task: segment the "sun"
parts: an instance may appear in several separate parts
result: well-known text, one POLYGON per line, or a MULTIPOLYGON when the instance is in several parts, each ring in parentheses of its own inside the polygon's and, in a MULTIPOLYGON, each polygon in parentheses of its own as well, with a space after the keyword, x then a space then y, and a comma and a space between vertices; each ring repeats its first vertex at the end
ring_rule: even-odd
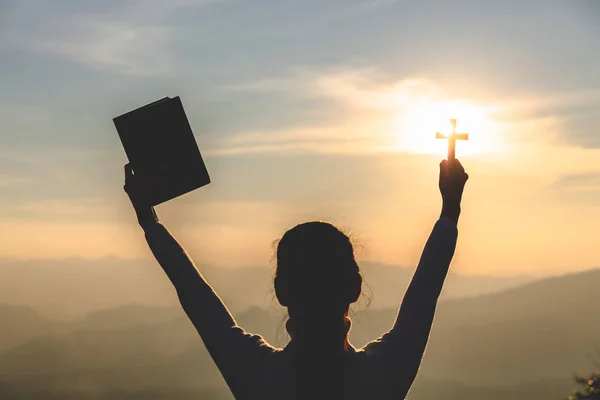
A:
POLYGON ((395 130, 395 147, 399 150, 420 153, 445 155, 447 151, 447 140, 436 139, 436 132, 449 133, 453 130, 450 121, 451 117, 457 119, 457 133, 469 132, 469 140, 457 142, 457 158, 474 155, 500 152, 502 148, 496 125, 493 121, 488 108, 461 100, 416 100, 409 107, 403 109, 396 117, 395 130))

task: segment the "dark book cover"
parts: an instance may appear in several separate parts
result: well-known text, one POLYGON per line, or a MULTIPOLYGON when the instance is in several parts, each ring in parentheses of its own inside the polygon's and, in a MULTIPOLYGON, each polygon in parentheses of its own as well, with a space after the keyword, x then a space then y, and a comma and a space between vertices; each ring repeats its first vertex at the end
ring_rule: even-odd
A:
POLYGON ((166 97, 115 118, 113 120, 125 152, 133 169, 135 175, 144 180, 149 188, 152 205, 157 205, 206 185, 210 183, 210 178, 182 104, 181 99, 177 97, 172 98, 166 97))

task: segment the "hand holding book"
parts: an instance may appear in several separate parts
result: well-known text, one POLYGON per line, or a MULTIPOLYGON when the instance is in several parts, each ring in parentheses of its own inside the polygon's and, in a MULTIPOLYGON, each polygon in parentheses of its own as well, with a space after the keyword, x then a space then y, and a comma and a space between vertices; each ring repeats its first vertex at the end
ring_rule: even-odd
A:
POLYGON ((162 99, 122 115, 113 119, 116 128, 129 161, 131 177, 135 176, 135 181, 145 185, 144 200, 152 207, 197 189, 211 182, 191 128, 179 97, 162 99))
POLYGON ((130 164, 125 164, 125 182, 124 189, 128 196, 136 213, 138 223, 143 227, 158 222, 158 218, 150 200, 149 193, 149 182, 143 180, 136 176, 130 164))

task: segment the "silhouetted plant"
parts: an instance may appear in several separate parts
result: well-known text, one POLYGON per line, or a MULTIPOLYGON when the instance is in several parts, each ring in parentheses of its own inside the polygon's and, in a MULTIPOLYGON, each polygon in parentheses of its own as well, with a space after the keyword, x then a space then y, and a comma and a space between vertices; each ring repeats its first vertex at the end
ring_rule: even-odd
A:
POLYGON ((575 380, 580 386, 572 395, 567 398, 567 400, 600 400, 600 374, 596 373, 585 378, 581 377, 576 377, 575 380))
MULTIPOLYGON (((572 395, 567 398, 567 400, 600 400, 600 373, 594 373, 586 377, 575 376, 575 381, 580 387, 574 391, 572 395)), ((600 348, 593 346, 593 354, 587 354, 591 362, 598 372, 600 369, 600 348)))

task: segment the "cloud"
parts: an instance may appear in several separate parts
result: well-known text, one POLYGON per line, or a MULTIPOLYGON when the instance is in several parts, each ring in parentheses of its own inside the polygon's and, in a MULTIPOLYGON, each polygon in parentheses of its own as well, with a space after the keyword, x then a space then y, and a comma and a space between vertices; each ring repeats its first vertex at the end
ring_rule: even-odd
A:
POLYGON ((383 128, 378 130, 376 121, 353 120, 334 125, 297 127, 284 130, 267 130, 248 132, 242 132, 223 139, 206 153, 210 155, 220 156, 259 153, 310 154, 331 154, 354 155, 379 154, 386 151, 389 140, 388 131, 383 128))
POLYGON ((538 116, 545 116, 574 108, 585 107, 600 100, 600 90, 589 90, 568 92, 529 94, 521 94, 518 98, 499 102, 498 112, 510 112, 510 118, 538 116))
POLYGON ((374 65, 367 67, 340 65, 341 66, 295 68, 288 76, 271 77, 243 83, 224 85, 222 89, 235 92, 249 92, 258 93, 271 92, 284 93, 290 96, 294 96, 314 98, 324 98, 334 102, 342 103, 348 107, 371 109, 384 109, 389 110, 408 103, 417 96, 426 97, 449 95, 444 89, 433 80, 425 77, 411 76, 400 78, 396 75, 390 76, 374 65))
MULTIPOLYGON (((21 157, 16 155, 9 150, 0 148, 0 190, 5 189, 16 190, 17 187, 22 188, 30 185, 33 180, 31 174, 31 172, 35 170, 35 162, 31 159, 25 156, 21 157)), ((0 199, 0 203, 4 203, 2 198, 0 199)))
POLYGON ((102 69, 121 74, 149 76, 168 74, 172 69, 171 57, 167 53, 166 48, 171 36, 171 32, 169 28, 157 26, 137 26, 115 21, 104 21, 88 16, 70 17, 71 22, 59 29, 55 30, 53 35, 48 38, 30 42, 29 46, 34 50, 60 55, 94 69, 102 69))
POLYGON ((576 209, 583 211, 582 207, 597 209, 599 208, 600 200, 600 171, 596 170, 589 170, 582 172, 574 172, 560 176, 552 181, 544 187, 542 192, 553 202, 560 204, 565 204, 576 209))
POLYGON ((106 2, 103 7, 85 2, 79 4, 59 3, 53 8, 48 9, 40 8, 36 14, 24 13, 26 8, 16 4, 12 11, 16 20, 33 19, 34 24, 28 24, 28 30, 16 25, 7 31, 16 46, 36 52, 57 55, 90 68, 107 71, 118 74, 140 76, 166 76, 173 71, 173 56, 168 50, 174 36, 174 28, 165 22, 165 18, 172 12, 187 7, 196 7, 216 2, 212 0, 177 0, 165 2, 152 0, 144 1, 139 0, 123 2, 106 2))
POLYGON ((548 187, 555 190, 583 191, 594 190, 600 190, 600 171, 596 171, 592 172, 571 174, 560 177, 548 187))
POLYGON ((216 155, 226 155, 250 153, 274 153, 279 152, 292 153, 345 154, 350 155, 375 154, 389 151, 398 133, 397 116, 409 112, 416 102, 428 99, 442 99, 448 97, 442 87, 429 78, 409 77, 402 79, 392 79, 374 68, 331 67, 322 69, 312 68, 297 69, 290 75, 223 86, 224 91, 253 95, 276 94, 281 98, 303 100, 319 104, 322 109, 332 110, 330 116, 323 121, 263 129, 243 128, 217 140, 209 152, 216 155))
POLYGON ((59 200, 35 201, 26 202, 18 206, 18 210, 25 213, 29 216, 41 217, 48 216, 75 217, 89 217, 96 213, 106 213, 110 211, 105 205, 98 201, 85 201, 81 198, 76 201, 59 200))
MULTIPOLYGON (((467 106, 490 117, 486 127, 494 130, 498 149, 502 142, 516 144, 573 144, 578 140, 569 131, 569 115, 576 110, 588 107, 600 98, 600 92, 594 90, 550 93, 544 95, 518 94, 511 97, 478 96, 455 98, 444 85, 429 77, 409 76, 402 79, 395 79, 375 68, 330 67, 319 69, 297 69, 293 74, 225 86, 223 90, 258 98, 267 94, 275 94, 282 98, 300 99, 319 103, 323 109, 332 110, 332 115, 325 121, 259 129, 246 126, 216 140, 210 152, 216 155, 228 155, 250 153, 331 153, 359 155, 390 151, 397 139, 409 135, 414 135, 419 126, 403 126, 401 121, 408 121, 418 112, 434 112, 455 106, 467 106), (429 107, 432 102, 449 107, 429 107)), ((426 123, 427 115, 422 115, 418 124, 426 123)))
POLYGON ((600 148, 600 142, 597 133, 600 129, 600 121, 597 117, 600 106, 600 90, 585 90, 580 91, 524 95, 517 98, 499 102, 494 111, 495 118, 500 121, 508 121, 523 127, 529 137, 535 134, 540 140, 551 141, 565 145, 573 145, 586 148, 600 148))
POLYGON ((18 184, 22 184, 30 182, 30 180, 26 178, 22 177, 13 176, 6 174, 0 173, 0 189, 4 189, 12 187, 18 184))

